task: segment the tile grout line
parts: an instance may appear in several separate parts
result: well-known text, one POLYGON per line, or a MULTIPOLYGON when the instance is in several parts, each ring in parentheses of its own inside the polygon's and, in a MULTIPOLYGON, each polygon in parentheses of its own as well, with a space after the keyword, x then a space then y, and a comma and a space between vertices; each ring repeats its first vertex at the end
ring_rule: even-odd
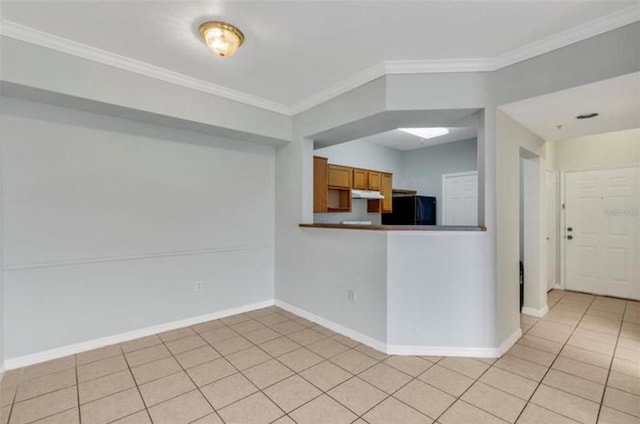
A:
POLYGON ((82 416, 80 406, 81 406, 79 393, 80 391, 80 386, 78 374, 78 366, 77 355, 74 355, 74 368, 76 385, 77 405, 77 411, 79 424, 82 424, 82 416))
MULTIPOLYGON (((291 351, 282 354, 275 357, 258 345, 254 345, 267 354, 274 360, 293 372, 293 375, 287 377, 274 383, 264 387, 263 389, 258 388, 265 396, 273 402, 273 401, 264 390, 296 375, 320 391, 320 394, 298 406, 290 412, 284 414, 294 422, 296 421, 289 414, 303 407, 318 398, 324 395, 337 402, 337 403, 351 412, 357 417, 360 415, 353 411, 331 396, 328 392, 343 383, 356 377, 357 375, 335 363, 331 361, 331 359, 350 351, 355 351, 375 361, 375 363, 361 371, 361 373, 377 365, 385 359, 379 360, 370 356, 365 353, 358 350, 357 348, 364 345, 354 340, 357 345, 349 346, 344 344, 335 339, 336 336, 342 336, 341 334, 331 331, 331 337, 318 332, 324 339, 304 345, 295 340, 291 339, 289 335, 308 330, 316 331, 313 328, 320 325, 318 324, 299 316, 292 314, 295 317, 312 323, 315 325, 311 327, 302 326, 306 327, 300 330, 286 334, 287 335, 280 333, 281 336, 301 346, 300 347, 291 351), (332 364, 348 373, 351 377, 344 381, 332 387, 325 391, 306 378, 301 373, 324 362, 329 362, 332 364), (297 372, 279 359, 281 357, 288 354, 303 349, 305 349, 318 356, 323 359, 321 361, 297 372), (331 340, 346 347, 347 349, 335 355, 329 357, 325 357, 309 349, 308 346, 326 340, 331 340)), ((295 322, 297 322, 296 319, 289 319, 295 322)), ((245 375, 241 372, 240 372, 243 376, 245 375)), ((268 340, 263 343, 269 342, 268 340)), ((260 365, 259 363, 254 366, 260 365)))
POLYGON ((7 423, 10 424, 13 412, 15 405, 20 383, 16 383, 16 389, 13 395, 13 397, 12 401, 10 405, 8 418, 7 419, 7 423))
POLYGON ((488 414, 506 422, 506 421, 489 411, 487 411, 466 401, 462 398, 481 378, 492 368, 495 366, 492 363, 487 369, 482 372, 480 376, 461 393, 433 422, 438 422, 446 413, 448 411, 459 401, 464 402, 488 414))
MULTIPOLYGON (((248 339, 244 335, 239 333, 231 327, 230 328, 238 333, 238 335, 244 339, 249 341, 252 345, 260 350, 271 358, 267 360, 254 365, 244 370, 241 370, 228 360, 227 361, 226 356, 221 354, 210 344, 210 346, 220 354, 222 358, 226 361, 233 367, 234 367, 239 374, 253 385, 258 391, 243 397, 221 408, 222 409, 226 408, 243 400, 251 396, 256 393, 260 393, 264 396, 284 413, 283 417, 284 416, 288 417, 295 422, 289 415, 290 414, 285 411, 264 392, 264 390, 277 384, 295 375, 298 375, 298 373, 280 361, 274 356, 262 349, 259 345, 248 339), (254 382, 245 375, 243 371, 259 366, 272 360, 274 360, 282 365, 293 373, 294 375, 288 376, 269 385, 262 388, 258 387, 254 382)), ((272 329, 272 331, 277 332, 279 336, 273 339, 264 341, 263 343, 267 343, 272 340, 275 340, 282 337, 299 344, 291 339, 285 335, 277 331, 272 329)), ((305 347, 305 346, 300 345, 300 348, 284 353, 280 356, 299 350, 305 347)), ((252 347, 235 352, 231 353, 230 355, 250 349, 252 347)), ((310 327, 305 327, 298 331, 305 331, 306 329, 310 329, 310 327)), ((315 397, 307 402, 310 402, 320 396, 315 397)), ((282 416, 274 420, 276 421, 282 418, 282 416)), ((204 341, 209 344, 208 340, 204 341)), ((297 332, 290 333, 288 334, 293 334, 297 332)), ((221 379, 216 381, 223 380, 221 379)), ((292 319, 288 319, 292 321, 292 319)), ((215 382, 210 383, 211 384, 215 382)))
MULTIPOLYGON (((454 402, 445 409, 433 422, 439 422, 440 418, 445 415, 447 411, 451 409, 458 401, 464 402, 488 414, 506 422, 506 421, 496 415, 477 406, 470 404, 463 399, 462 398, 466 392, 472 388, 476 383, 481 381, 480 380, 490 369, 494 368, 507 372, 511 372, 509 371, 503 370, 495 365, 500 358, 508 353, 508 351, 499 358, 495 358, 497 359, 471 384, 456 398, 454 402)), ((527 400, 524 406, 518 415, 518 416, 514 422, 517 422, 521 414, 529 403, 529 401, 535 392, 534 390, 527 400)), ((541 319, 537 319, 535 324, 532 325, 527 331, 527 332, 537 324, 541 319)), ((505 393, 507 393, 497 388, 493 389, 499 390, 505 393)), ((555 306, 560 299, 553 305, 555 306)), ((490 384, 489 386, 493 388, 490 384)))
MULTIPOLYGON (((215 415, 224 423, 227 423, 221 416, 201 390, 201 389, 196 383, 191 376, 176 357, 173 352, 169 349, 166 343, 160 336, 161 341, 164 346, 169 352, 171 356, 178 364, 181 370, 180 372, 185 374, 187 376, 198 392, 205 400, 210 407, 215 415)), ((184 393, 182 393, 172 398, 166 400, 157 404, 158 405, 169 401, 176 398, 184 395, 191 392, 191 390, 184 393)), ((190 327, 186 327, 195 332, 206 344, 207 342, 205 339, 201 337, 199 333, 198 333, 190 327)), ((212 414, 207 414, 190 422, 196 422, 196 421, 208 416, 212 414)), ((221 354, 216 349, 210 346, 216 353, 221 354)), ((147 411, 153 423, 153 420, 147 407, 147 411)), ((219 359, 217 358, 209 362, 219 359)), ((223 358, 222 354, 220 358, 223 358)), ((179 338, 175 340, 180 340, 179 338)), ((178 374, 176 373, 171 375, 178 374)), ((166 376, 161 378, 168 377, 166 376)), ((160 379, 154 380, 156 381, 160 379)))
MULTIPOLYGON (((592 295, 593 297, 579 319, 570 335, 563 344, 562 348, 555 357, 538 383, 529 400, 525 406, 520 412, 517 417, 515 421, 516 422, 519 420, 527 406, 531 401, 542 384, 549 372, 552 368, 563 349, 565 348, 589 309, 593 304, 597 297, 592 295)), ((553 410, 552 412, 570 419, 573 419, 553 410)), ((559 299, 554 306, 554 308, 559 304, 561 299, 559 299)), ((545 409, 550 410, 542 406, 534 403, 534 405, 541 407, 545 409)), ((566 393, 564 390, 560 390, 566 393)))
POLYGON ((613 363, 615 359, 615 356, 619 342, 622 333, 622 329, 624 322, 624 316, 628 303, 629 302, 625 301, 625 306, 623 310, 622 319, 620 323, 617 336, 616 341, 611 359, 609 365, 609 367, 605 381, 603 391, 600 402, 596 418, 596 422, 599 420, 608 386, 608 382, 612 371, 613 363))
MULTIPOLYGON (((276 357, 265 351, 258 345, 254 345, 282 365, 294 373, 292 376, 287 377, 261 389, 257 388, 261 392, 269 399, 272 400, 264 390, 277 384, 295 375, 297 375, 320 391, 321 394, 309 400, 298 406, 289 413, 285 413, 285 415, 293 420, 293 419, 289 414, 301 408, 319 397, 325 395, 335 401, 340 405, 350 411, 357 417, 356 420, 362 416, 341 403, 340 401, 332 397, 328 392, 343 383, 352 379, 362 373, 384 361, 389 356, 385 355, 385 358, 379 360, 370 356, 365 353, 358 350, 357 348, 364 345, 358 342, 352 347, 345 345, 344 346, 348 348, 344 351, 327 358, 308 349, 308 346, 317 342, 316 342, 305 345, 300 345, 300 348, 282 354, 276 357), (326 391, 323 390, 307 379, 301 374, 302 372, 326 361, 328 361, 332 364, 342 369, 351 375, 351 377, 326 391), (350 351, 355 351, 372 359, 377 362, 364 369, 357 374, 354 374, 350 371, 329 360, 350 351), (323 360, 298 372, 292 369, 278 358, 292 352, 303 349, 303 348, 313 353, 322 358, 323 360)), ((288 337, 289 335, 306 330, 312 330, 313 327, 305 327, 304 329, 284 335, 282 333, 280 337, 284 337, 298 344, 298 342, 288 337)), ((318 342, 326 340, 332 340, 337 343, 343 344, 333 338, 336 336, 328 336, 318 333, 324 337, 323 340, 319 340, 318 342)), ((337 335, 341 334, 331 331, 337 335)), ((231 404, 235 403, 243 399, 239 399, 239 400, 231 404)), ((301 319, 306 319, 301 317, 297 317, 301 319)), ((239 372, 244 376, 244 375, 240 370, 239 372)), ((267 340, 263 343, 269 342, 267 340)), ((257 366, 261 364, 256 364, 257 366)), ((230 406, 228 405, 224 407, 230 406)), ((306 320, 312 322, 312 321, 306 320)))
MULTIPOLYGON (((258 390, 251 394, 238 399, 220 409, 228 407, 245 399, 249 397, 258 392, 262 394, 279 408, 284 414, 283 416, 287 416, 289 418, 293 420, 286 411, 282 410, 282 408, 269 397, 264 391, 264 390, 277 384, 295 375, 299 375, 299 373, 292 369, 281 361, 276 357, 267 352, 263 349, 257 344, 250 340, 245 337, 232 327, 226 323, 222 322, 224 325, 236 333, 238 337, 241 337, 246 340, 252 344, 252 346, 235 352, 230 353, 229 355, 233 355, 233 354, 245 351, 254 347, 259 349, 271 358, 260 363, 254 365, 244 370, 245 371, 252 368, 256 367, 270 361, 270 360, 274 360, 282 365, 286 368, 293 373, 292 375, 277 381, 261 389, 243 373, 243 370, 241 370, 228 360, 226 355, 221 354, 209 341, 203 338, 204 342, 220 355, 220 358, 216 359, 223 359, 231 365, 236 370, 238 374, 242 375, 248 381, 258 390)), ((303 326, 304 328, 286 335, 281 333, 276 330, 272 330, 277 333, 278 333, 278 337, 271 339, 275 340, 283 337, 301 346, 300 347, 291 351, 283 353, 281 356, 285 355, 292 352, 306 348, 306 346, 301 345, 297 342, 287 337, 288 335, 303 331, 312 329, 312 327, 303 326)), ((310 402, 325 393, 319 388, 318 388, 321 392, 321 394, 308 401, 296 408, 297 409, 307 403, 310 402)), ((207 384, 207 385, 212 384, 230 376, 226 376, 207 384)), ((241 324, 242 322, 246 322, 254 318, 250 317, 248 320, 242 321, 236 324, 241 324)), ((322 335, 324 339, 331 339, 331 337, 326 336, 322 335)), ((294 319, 288 318, 287 317, 287 321, 291 321, 296 322, 294 319)), ((262 343, 267 343, 271 340, 266 340, 262 343)), ((315 364, 307 368, 315 367, 315 364)), ((277 420, 282 418, 282 416, 275 419, 277 420)), ((323 362, 326 360, 323 356, 323 362)), ((346 351, 353 349, 354 348, 350 348, 346 351)), ((300 377, 304 379, 304 377, 300 375, 300 377)), ((218 412, 214 407, 214 411, 218 412)), ((279 315, 284 317, 283 315, 277 314, 279 315)), ((285 320, 281 322, 286 322, 285 320)), ((269 328, 268 326, 264 328, 269 328)), ((254 331, 259 331, 258 329, 254 331)), ((313 385, 310 381, 309 383, 313 385)), ((221 340, 223 341, 227 339, 221 340)), ((272 312, 277 313, 278 312, 272 312)))
MULTIPOLYGON (((433 419, 428 415, 394 396, 398 392, 413 382, 417 380, 417 381, 430 386, 433 387, 427 383, 419 380, 419 376, 433 367, 443 358, 441 357, 435 363, 424 359, 419 356, 422 360, 431 364, 428 368, 414 376, 408 374, 389 365, 387 365, 391 367, 400 372, 402 372, 406 375, 410 376, 412 378, 410 380, 391 393, 389 394, 383 391, 387 396, 379 402, 374 405, 363 413, 360 417, 364 420, 363 416, 371 411, 388 399, 391 398, 405 405, 411 409, 424 416, 430 419, 433 419)), ((389 355, 390 358, 393 355, 389 355)), ((440 389, 436 388, 436 389, 441 391, 440 389)), ((381 363, 385 361, 383 360, 381 363)), ((361 371, 363 372, 367 370, 361 371)), ((378 390, 382 390, 378 388, 378 390)))
MULTIPOLYGON (((152 424, 154 419, 152 419, 147 405, 134 374, 127 358, 121 344, 118 344, 122 355, 127 366, 127 368, 142 402, 145 411, 152 424)), ((141 411, 137 411, 129 415, 136 414, 141 411)), ((131 389, 126 389, 118 393, 120 393, 131 389)), ((121 417, 116 419, 117 420, 125 417, 121 417)), ((108 395, 111 396, 113 395, 108 395)))

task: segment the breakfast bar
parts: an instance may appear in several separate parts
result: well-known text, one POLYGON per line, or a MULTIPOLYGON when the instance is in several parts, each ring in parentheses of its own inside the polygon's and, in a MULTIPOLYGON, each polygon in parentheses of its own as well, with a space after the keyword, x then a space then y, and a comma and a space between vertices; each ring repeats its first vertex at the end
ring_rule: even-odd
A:
POLYGON ((321 224, 299 224, 301 241, 313 255, 301 257, 313 284, 306 285, 304 309, 326 318, 324 323, 350 335, 363 343, 390 354, 411 355, 498 356, 500 352, 495 347, 495 315, 487 305, 493 304, 495 295, 491 277, 493 271, 486 256, 493 236, 481 226, 420 226, 321 224))

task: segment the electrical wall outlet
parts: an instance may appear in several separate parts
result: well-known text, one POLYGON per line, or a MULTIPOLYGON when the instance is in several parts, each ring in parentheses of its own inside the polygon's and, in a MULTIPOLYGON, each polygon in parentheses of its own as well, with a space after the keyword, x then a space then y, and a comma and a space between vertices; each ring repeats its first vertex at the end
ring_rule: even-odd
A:
POLYGON ((348 292, 348 298, 351 303, 357 303, 357 295, 355 290, 351 289, 349 289, 348 292))
POLYGON ((205 284, 201 281, 196 281, 195 284, 195 291, 197 291, 198 292, 203 290, 203 285, 205 284))

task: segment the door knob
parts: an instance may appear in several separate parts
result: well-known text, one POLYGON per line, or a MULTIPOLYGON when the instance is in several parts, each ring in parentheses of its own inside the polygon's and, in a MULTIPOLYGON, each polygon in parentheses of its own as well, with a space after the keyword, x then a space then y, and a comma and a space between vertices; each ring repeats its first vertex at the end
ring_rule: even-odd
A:
POLYGON ((568 235, 567 238, 568 240, 572 240, 573 238, 573 236, 572 235, 568 235))
POLYGON ((567 230, 568 231, 570 232, 574 230, 573 229, 572 227, 568 227, 567 230))

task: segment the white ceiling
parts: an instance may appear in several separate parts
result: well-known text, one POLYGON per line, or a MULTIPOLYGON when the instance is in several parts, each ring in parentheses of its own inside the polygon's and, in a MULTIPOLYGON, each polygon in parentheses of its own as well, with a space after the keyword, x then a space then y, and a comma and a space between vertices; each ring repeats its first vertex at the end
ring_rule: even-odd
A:
POLYGON ((477 138, 477 129, 469 127, 449 127, 449 133, 445 135, 424 140, 416 136, 396 129, 366 137, 356 140, 362 142, 366 142, 393 148, 398 150, 407 151, 430 146, 473 138, 477 138))
MULTIPOLYGON (((291 108, 360 72, 387 61, 460 60, 483 60, 521 51, 523 47, 538 47, 550 38, 580 26, 578 33, 595 35, 589 28, 607 30, 606 18, 638 5, 636 1, 596 0, 566 1, 535 1, 527 0, 495 1, 472 0, 464 1, 229 1, 56 1, 2 0, 3 32, 15 23, 21 32, 32 29, 43 31, 33 38, 42 39, 52 33, 58 46, 68 40, 159 67, 291 108), (239 26, 246 36, 246 42, 235 56, 226 58, 216 57, 207 50, 197 35, 197 26, 209 19, 224 20, 239 26)), ((564 36, 557 39, 572 39, 564 36)))
POLYGON ((557 140, 610 132, 640 127, 640 72, 582 86, 508 104, 500 108, 531 131, 547 141, 557 140), (597 117, 591 119, 577 120, 576 116, 593 112, 600 113, 597 117))

